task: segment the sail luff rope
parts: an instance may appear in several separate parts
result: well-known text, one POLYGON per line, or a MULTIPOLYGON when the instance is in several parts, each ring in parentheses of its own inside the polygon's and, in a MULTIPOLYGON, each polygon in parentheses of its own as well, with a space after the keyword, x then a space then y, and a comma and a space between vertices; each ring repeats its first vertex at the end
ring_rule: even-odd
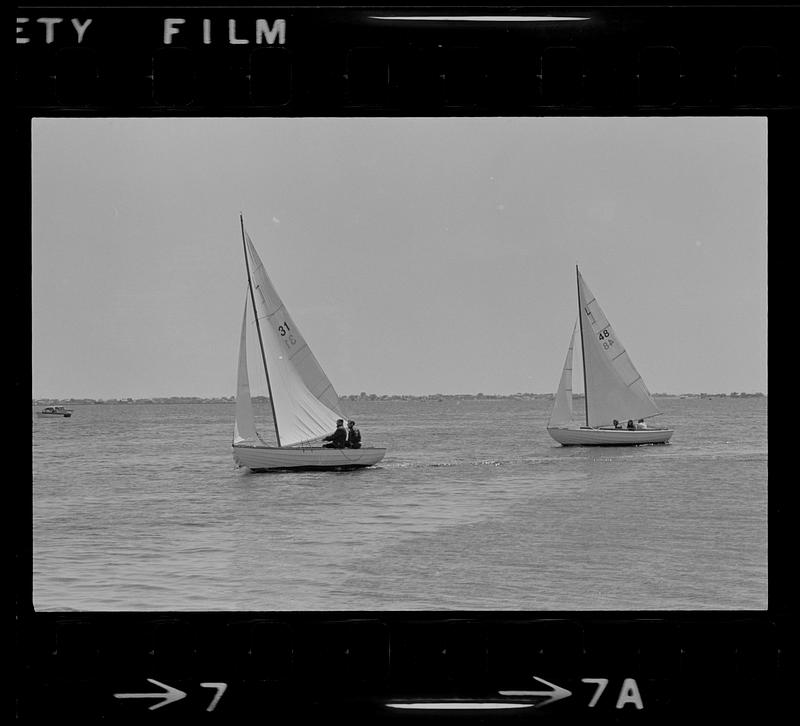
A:
MULTIPOLYGON (((248 253, 242 214, 240 214, 240 221, 246 268, 254 316, 258 335, 260 351, 266 378, 276 437, 278 447, 281 447, 280 436, 268 368, 264 350, 263 341, 250 271, 249 260, 249 253, 248 253)), ((263 441, 259 435, 259 439, 263 441)))

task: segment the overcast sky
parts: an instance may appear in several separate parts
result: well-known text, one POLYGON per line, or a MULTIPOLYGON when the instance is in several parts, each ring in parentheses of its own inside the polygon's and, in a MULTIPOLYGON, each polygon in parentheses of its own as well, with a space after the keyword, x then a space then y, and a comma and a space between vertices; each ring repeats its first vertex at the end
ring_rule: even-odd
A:
POLYGON ((556 388, 576 314, 576 263, 652 392, 766 392, 767 121, 761 118, 216 119, 35 119, 32 134, 33 220, 33 396, 42 397, 226 396, 235 394, 237 350, 246 281, 239 224, 239 213, 289 311, 340 394, 552 392, 556 388))

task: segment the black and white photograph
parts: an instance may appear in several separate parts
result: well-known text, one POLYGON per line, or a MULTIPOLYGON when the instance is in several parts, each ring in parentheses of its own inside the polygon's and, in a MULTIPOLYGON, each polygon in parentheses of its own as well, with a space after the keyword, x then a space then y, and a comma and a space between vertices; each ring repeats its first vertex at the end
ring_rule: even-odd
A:
POLYGON ((765 611, 768 602, 767 379, 767 118, 763 116, 143 117, 49 116, 31 121, 33 487, 32 598, 36 612, 267 611, 765 611))

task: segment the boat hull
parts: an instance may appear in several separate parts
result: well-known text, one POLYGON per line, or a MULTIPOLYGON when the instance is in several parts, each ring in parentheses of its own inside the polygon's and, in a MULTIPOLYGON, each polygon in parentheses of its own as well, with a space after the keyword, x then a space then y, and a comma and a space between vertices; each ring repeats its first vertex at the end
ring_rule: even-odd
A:
POLYGON ((657 429, 635 430, 604 428, 547 428, 548 432, 553 439, 564 446, 633 446, 651 444, 666 444, 674 433, 672 429, 657 429))
POLYGON ((51 413, 37 412, 37 418, 68 418, 72 416, 71 412, 65 413, 51 413))
POLYGON ((359 468, 371 466, 382 460, 386 452, 385 448, 336 449, 320 447, 299 448, 287 447, 272 447, 236 444, 232 446, 234 460, 238 466, 248 468, 254 471, 287 470, 339 470, 359 468))

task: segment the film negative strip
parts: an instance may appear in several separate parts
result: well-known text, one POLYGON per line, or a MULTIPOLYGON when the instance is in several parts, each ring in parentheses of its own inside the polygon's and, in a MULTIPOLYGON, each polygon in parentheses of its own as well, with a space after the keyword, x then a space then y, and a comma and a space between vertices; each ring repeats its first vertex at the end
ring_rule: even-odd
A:
MULTIPOLYGON (((529 408, 485 415, 449 394, 424 395, 424 405, 462 406, 472 424, 519 438, 519 449, 442 454, 445 429, 416 429, 430 413, 398 414, 414 396, 383 400, 384 425, 366 391, 349 397, 360 418, 395 443, 384 461, 385 482, 405 489, 408 509, 390 510, 356 479, 228 481, 228 431, 241 414, 227 393, 212 401, 126 397, 96 373, 97 399, 74 399, 81 433, 34 429, 32 490, 15 485, 18 720, 37 722, 60 717, 125 723, 157 720, 415 722, 671 723, 682 717, 773 720, 788 705, 788 570, 778 553, 789 551, 783 489, 766 488, 766 410, 748 413, 758 440, 743 452, 716 441, 692 444, 692 418, 670 445, 706 462, 699 475, 724 495, 712 501, 664 462, 646 474, 678 494, 665 501, 681 524, 658 540, 631 526, 597 530, 558 544, 574 513, 561 499, 558 520, 530 520, 547 533, 531 541, 511 512, 535 508, 527 498, 508 498, 489 466, 514 472, 507 482, 535 482, 544 466, 556 482, 595 481, 581 466, 563 469, 563 457, 524 450, 530 429, 544 430, 551 398, 529 429, 510 434, 529 408), (188 402, 214 412, 200 424, 173 409, 188 402), (523 555, 495 543, 506 536, 532 548, 523 555), (393 560, 372 559, 366 549, 391 546, 393 560), (405 436, 422 436, 420 450, 403 449, 405 436), (263 495, 273 484, 293 507, 263 495), (178 432, 187 420, 195 433, 184 441, 178 432), (229 499, 213 493, 215 485, 238 493, 229 499), (163 497, 145 482, 167 482, 163 497), (314 490, 326 505, 296 494, 314 490), (680 541, 690 529, 698 551, 680 541), (180 556, 170 550, 180 528, 180 556)), ((800 85, 795 6, 737 5, 379 6, 155 4, 142 6, 55 3, 17 6, 15 58, 15 135, 19 230, 29 246, 18 262, 32 277, 14 287, 14 304, 30 312, 34 328, 47 329, 48 305, 84 316, 70 331, 88 331, 82 355, 70 355, 71 335, 60 340, 69 381, 90 359, 131 360, 125 386, 167 367, 163 346, 140 357, 127 309, 151 310, 146 326, 157 328, 169 303, 213 315, 184 273, 212 289, 242 283, 188 258, 209 240, 169 243, 153 222, 233 201, 202 181, 217 172, 253 207, 278 185, 242 191, 253 165, 272 170, 308 206, 326 209, 324 232, 343 197, 385 190, 372 201, 405 235, 360 250, 347 278, 330 268, 344 290, 359 287, 379 264, 386 290, 400 290, 399 307, 431 285, 430 309, 470 308, 469 296, 453 301, 444 282, 395 287, 387 246, 400 245, 423 266, 427 251, 414 241, 439 182, 460 190, 470 150, 492 184, 494 166, 476 151, 485 148, 508 165, 518 153, 542 171, 537 199, 548 199, 564 162, 580 168, 589 145, 552 167, 519 147, 492 145, 521 131, 508 121, 576 122, 557 143, 569 149, 598 121, 747 119, 755 124, 741 138, 725 129, 680 148, 686 125, 672 127, 665 154, 721 148, 711 163, 749 180, 753 216, 733 220, 763 233, 762 247, 728 248, 731 257, 752 254, 753 296, 766 306, 766 218, 772 240, 791 240, 800 85), (191 131, 186 121, 218 122, 244 145, 221 160, 199 141, 176 143, 191 131), (426 120, 498 121, 439 158, 448 130, 428 146, 426 120), (129 285, 148 264, 140 233, 154 236, 167 283, 148 289, 129 285), (428 171, 451 164, 454 171, 427 186, 423 173, 405 175, 404 154, 428 155, 428 171), (152 121, 164 122, 160 166, 137 166, 152 153, 140 130, 152 121), (125 252, 109 252, 100 242, 118 217, 129 215, 125 252), (753 182, 740 158, 722 163, 738 144, 750 144, 763 174, 753 182), (296 134, 308 120, 337 122, 342 135, 296 134), (49 284, 84 296, 50 299, 42 291, 49 284), (95 226, 64 227, 102 207, 95 226), (150 184, 161 189, 145 215, 143 210, 150 184), (94 299, 94 284, 114 297, 115 303, 94 299), (352 121, 396 122, 386 131, 352 121), (156 180, 170 173, 178 179, 168 191, 156 180), (256 148, 251 139, 270 137, 275 145, 256 148), (233 121, 271 122, 250 130, 233 121), (356 188, 347 173, 372 180, 356 188), (341 163, 341 176, 318 180, 341 163), (395 143, 398 159, 383 155, 395 143)), ((507 256, 509 281, 525 254, 503 248, 503 236, 529 234, 533 217, 506 228, 498 216, 514 204, 509 192, 492 199, 493 222, 482 229, 490 243, 475 266, 489 270, 495 253, 507 256)), ((37 359, 49 349, 24 323, 19 338, 31 341, 34 408, 65 406, 37 359)), ((561 210, 568 229, 570 209, 585 202, 592 230, 618 218, 613 199, 578 202, 580 175, 561 210)), ((299 239, 303 214, 287 202, 261 213, 274 230, 288 217, 299 239)), ((200 324, 186 335, 171 322, 165 326, 177 341, 199 337, 208 356, 230 341, 207 338, 200 324)), ((358 235, 367 213, 353 207, 335 238, 358 235)), ((311 301, 297 315, 316 312, 333 329, 364 337, 311 301)), ((609 490, 641 472, 640 459, 627 460, 625 473, 605 473, 609 490)), ((474 354, 454 343, 457 325, 451 316, 438 333, 468 360, 474 354)), ((637 501, 619 520, 651 523, 645 502, 637 501)), ((426 363, 403 357, 405 368, 434 369, 451 365, 435 355, 426 363)), ((464 229, 454 211, 436 232, 449 238, 464 229)), ((613 168, 616 146, 607 146, 593 173, 613 168)), ((693 338, 677 323, 667 334, 686 349, 693 338)), ((625 124, 601 139, 637 136, 641 129, 625 124)), ((652 227, 671 224, 651 197, 652 227)), ((318 243, 295 264, 323 254, 328 242, 318 243)), ((440 254, 458 258, 465 249, 454 241, 440 254)), ((386 342, 371 366, 395 354, 386 342)), ((762 355, 765 386, 767 340, 755 338, 762 355)), ((686 185, 700 166, 676 174, 686 185)), ((488 336, 495 351, 514 345, 488 336)), ((438 201, 456 210, 456 192, 438 201)), ((665 264, 654 246, 648 265, 665 264)), ((676 299, 688 293, 675 281, 676 299)))
POLYGON ((582 14, 578 8, 559 14, 557 8, 509 8, 494 16, 487 9, 433 14, 431 10, 300 7, 237 6, 237 12, 189 5, 173 16, 158 7, 78 7, 71 13, 35 7, 18 19, 16 31, 16 85, 20 107, 34 109, 102 109, 129 112, 170 108, 190 112, 268 109, 273 113, 348 113, 353 109, 383 113, 518 113, 556 109, 561 113, 658 109, 663 112, 723 112, 796 107, 797 58, 786 26, 774 18, 792 16, 792 8, 735 7, 725 12, 711 5, 702 8, 598 6, 582 14))

